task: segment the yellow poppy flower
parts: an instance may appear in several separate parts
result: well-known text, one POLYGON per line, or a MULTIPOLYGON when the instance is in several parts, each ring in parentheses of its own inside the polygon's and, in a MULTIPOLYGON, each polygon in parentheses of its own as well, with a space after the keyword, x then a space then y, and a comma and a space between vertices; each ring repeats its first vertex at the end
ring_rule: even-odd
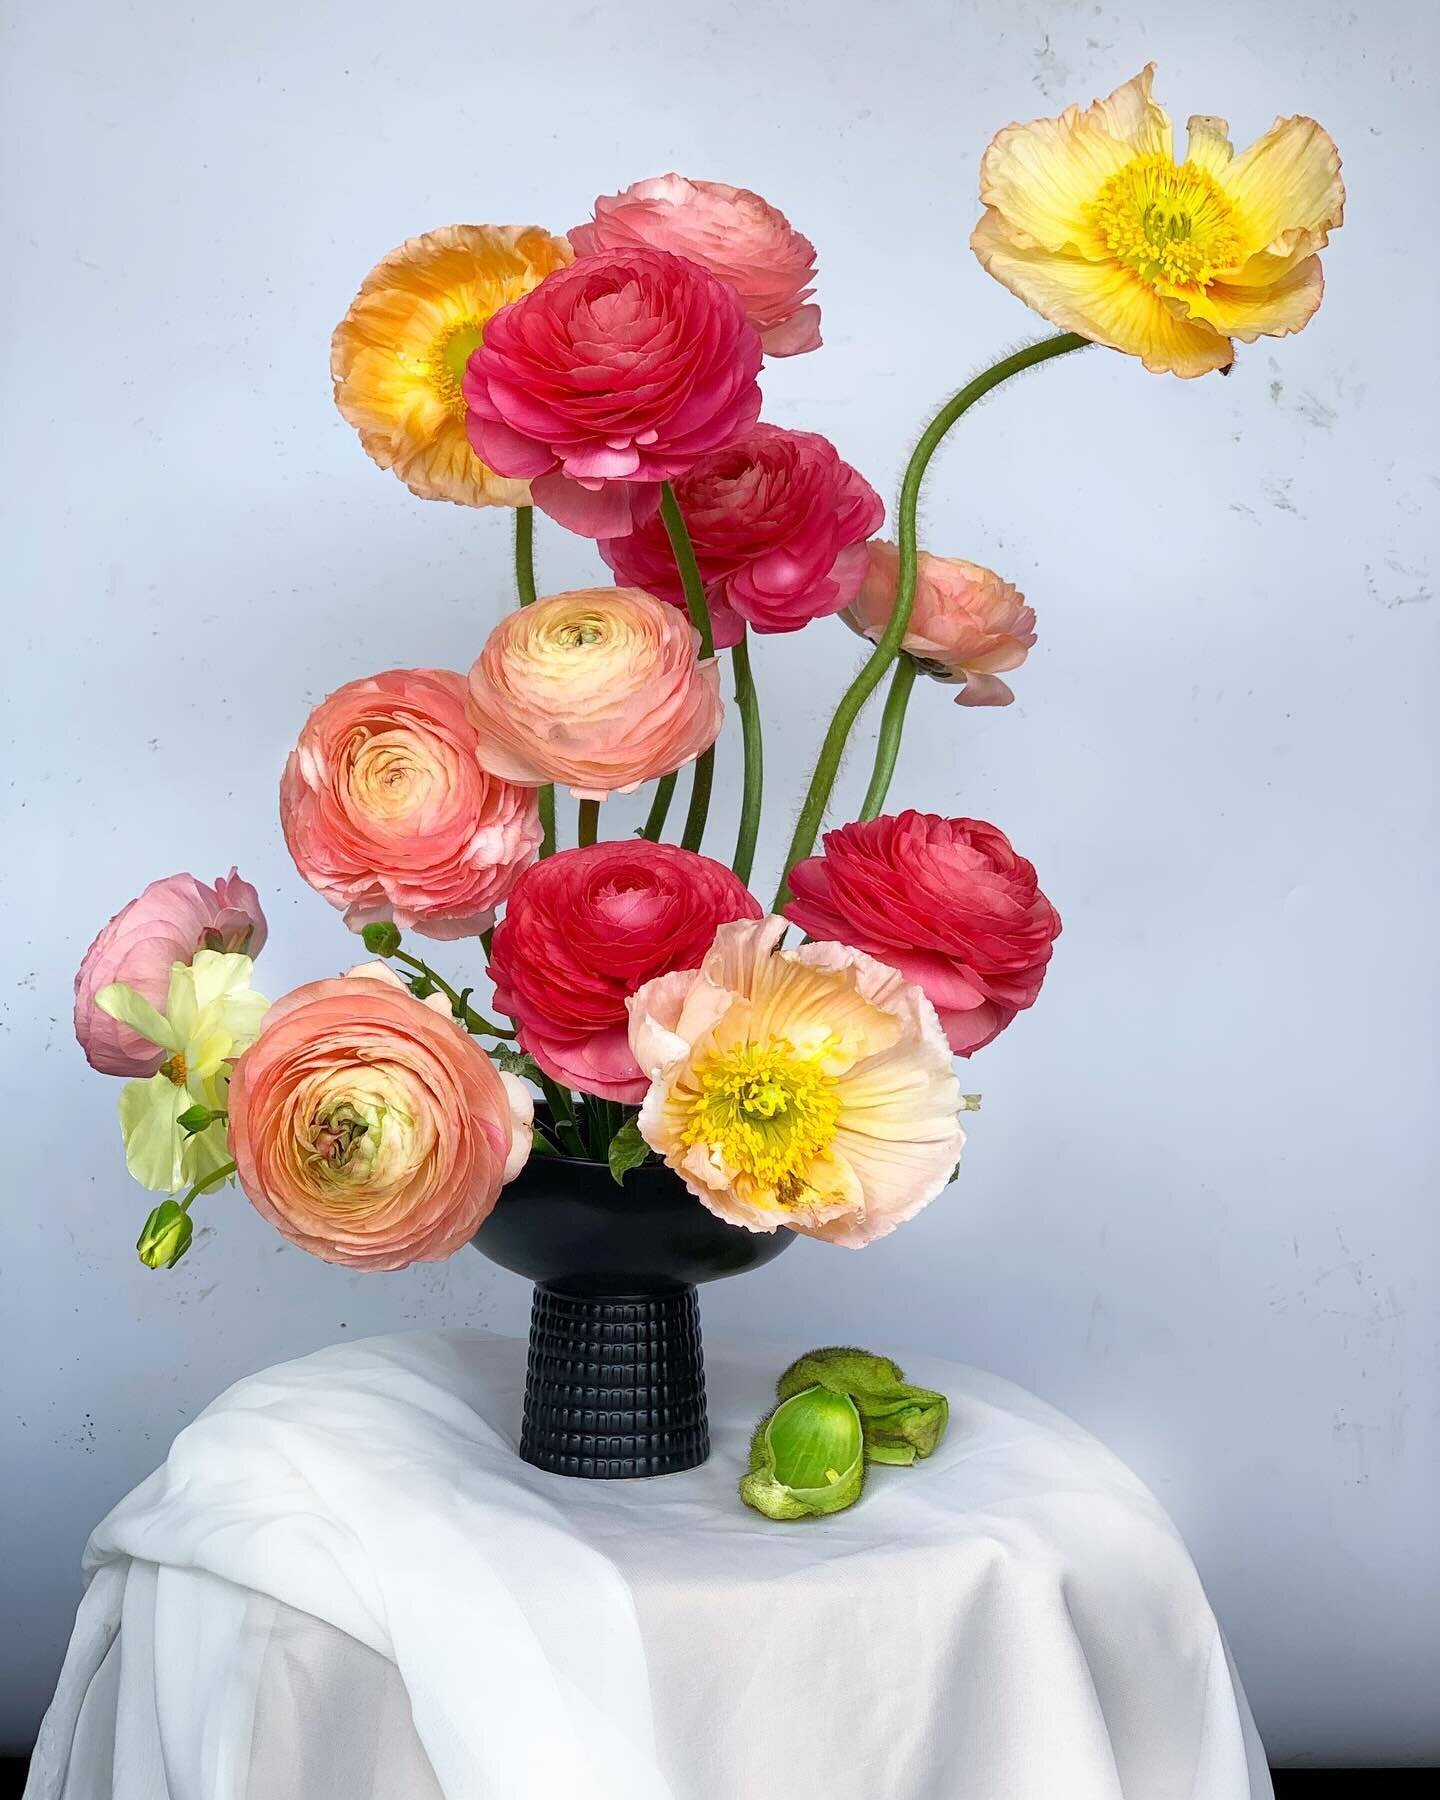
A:
POLYGON ((1050 119, 1008 126, 991 142, 982 162, 980 196, 986 207, 970 245, 987 271, 1044 317, 1064 329, 1140 358, 1147 369, 1190 377, 1230 367, 1233 343, 1298 332, 1316 311, 1324 286, 1317 252, 1342 221, 1345 196, 1336 146, 1320 125, 1305 116, 1283 119, 1236 157, 1223 118, 1192 116, 1185 161, 1173 160, 1171 119, 1151 97, 1152 64, 1104 100, 1050 119))
POLYGON ((461 383, 467 362, 493 313, 532 290, 546 275, 574 260, 569 243, 536 227, 454 225, 406 241, 373 268, 332 338, 331 369, 339 411, 358 431, 364 448, 379 466, 392 469, 417 496, 475 506, 529 504, 529 483, 498 476, 479 460, 469 444, 461 383))

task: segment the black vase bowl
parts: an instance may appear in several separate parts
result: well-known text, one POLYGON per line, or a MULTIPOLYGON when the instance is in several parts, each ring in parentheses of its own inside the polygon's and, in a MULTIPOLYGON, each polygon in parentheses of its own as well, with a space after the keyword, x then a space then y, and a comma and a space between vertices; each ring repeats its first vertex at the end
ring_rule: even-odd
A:
POLYGON ((508 1186, 471 1242, 491 1260, 536 1282, 530 1330, 520 1457, 539 1468, 571 1476, 612 1479, 661 1475, 698 1466, 710 1454, 697 1284, 749 1271, 775 1259, 793 1240, 789 1230, 760 1235, 729 1225, 703 1207, 668 1168, 657 1164, 632 1169, 618 1185, 604 1163, 535 1156, 508 1186))

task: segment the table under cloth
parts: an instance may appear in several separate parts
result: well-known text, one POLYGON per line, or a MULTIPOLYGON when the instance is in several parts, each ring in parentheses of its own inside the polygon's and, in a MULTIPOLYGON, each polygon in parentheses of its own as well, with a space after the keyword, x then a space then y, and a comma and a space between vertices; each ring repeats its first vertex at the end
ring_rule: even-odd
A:
POLYGON ((934 1457, 910 1469, 876 1468, 857 1507, 827 1520, 774 1524, 741 1506, 736 1491, 750 1434, 793 1350, 706 1346, 714 1453, 705 1467, 644 1482, 590 1482, 542 1473, 517 1459, 525 1345, 478 1331, 385 1337, 323 1351, 239 1382, 178 1436, 166 1462, 98 1527, 85 1554, 89 1584, 32 1764, 28 1800, 683 1800, 1259 1800, 1272 1794, 1262 1752, 1228 1651, 1181 1538, 1142 1482, 1081 1428, 1007 1381, 933 1358, 906 1359, 909 1377, 950 1395, 951 1428, 934 1457))

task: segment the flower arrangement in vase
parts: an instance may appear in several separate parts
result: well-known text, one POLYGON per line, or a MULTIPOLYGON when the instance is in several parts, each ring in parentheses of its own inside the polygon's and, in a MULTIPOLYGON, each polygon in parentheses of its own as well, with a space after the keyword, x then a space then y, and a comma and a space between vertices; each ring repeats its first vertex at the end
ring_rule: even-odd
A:
POLYGON ((562 1472, 619 1476, 693 1466, 707 1451, 695 1283, 766 1262, 798 1234, 858 1249, 912 1218, 955 1179, 968 1104, 955 1071, 1037 1000, 1061 924, 1032 867, 995 823, 884 810, 917 675, 954 685, 960 706, 1002 706, 1035 638, 1035 613, 1002 575, 917 545, 920 490, 935 449, 970 406, 1015 375, 1096 343, 1183 378, 1231 368, 1235 341, 1300 330, 1322 297, 1319 251, 1343 215, 1338 155, 1313 120, 1285 118, 1237 157, 1222 119, 1192 118, 1182 160, 1146 70, 1100 103, 1001 131, 984 154, 973 249, 986 270, 1062 330, 1002 358, 942 405, 909 458, 889 543, 880 496, 823 436, 761 420, 763 362, 821 348, 815 249, 776 208, 747 190, 667 174, 596 201, 592 219, 562 238, 533 227, 455 225, 408 240, 371 270, 332 339, 335 401, 371 457, 424 499, 514 510, 516 607, 493 626, 468 672, 400 667, 337 688, 305 720, 280 782, 280 819, 296 868, 364 940, 369 960, 267 1003, 251 984, 267 929, 255 890, 234 872, 211 885, 182 874, 153 883, 97 936, 76 978, 75 1031, 94 1068, 126 1080, 118 1103, 128 1168, 160 1200, 138 1242, 146 1266, 171 1267, 190 1247, 192 1204, 232 1180, 283 1236, 326 1261, 377 1272, 449 1256, 468 1242, 538 1282, 522 1455, 562 1472), (870 644, 833 713, 768 906, 753 879, 764 788, 762 713, 748 654, 750 634, 792 634, 834 618, 870 644), (536 511, 594 543, 611 582, 541 598, 532 565, 536 511), (889 679, 860 815, 819 838, 840 762, 868 700, 889 679), (713 752, 732 706, 743 747, 743 782, 720 860, 713 752), (486 1008, 414 947, 477 941, 493 991, 486 1008), (602 837, 601 803, 645 788, 651 803, 638 836, 602 837))

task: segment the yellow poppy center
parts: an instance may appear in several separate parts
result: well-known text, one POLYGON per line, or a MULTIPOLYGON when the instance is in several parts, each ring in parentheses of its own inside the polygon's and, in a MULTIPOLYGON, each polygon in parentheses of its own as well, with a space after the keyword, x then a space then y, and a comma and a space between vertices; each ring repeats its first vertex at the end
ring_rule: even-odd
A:
POLYGON ((433 391, 451 414, 461 422, 465 420, 467 411, 462 388, 463 379, 470 356, 483 340, 484 321, 469 316, 435 341, 428 356, 428 378, 433 391))
POLYGON ((1149 283, 1205 287, 1223 270, 1240 261, 1240 240, 1231 203, 1213 177, 1190 160, 1178 165, 1162 154, 1147 154, 1135 158, 1106 180, 1092 206, 1095 223, 1111 254, 1149 283))
POLYGON ((787 1039, 779 1038, 763 1042, 747 1041, 728 1050, 714 1052, 695 1065, 695 1090, 682 1136, 686 1148, 698 1144, 718 1151, 737 1174, 747 1176, 760 1188, 773 1190, 781 1204, 798 1197, 810 1186, 804 1176, 815 1157, 827 1151, 835 1135, 840 1108, 835 1079, 824 1074, 816 1058, 801 1055, 787 1039))
POLYGON ((159 1072, 177 1087, 185 1086, 188 1076, 187 1062, 183 1053, 177 1052, 162 1064, 159 1072))

